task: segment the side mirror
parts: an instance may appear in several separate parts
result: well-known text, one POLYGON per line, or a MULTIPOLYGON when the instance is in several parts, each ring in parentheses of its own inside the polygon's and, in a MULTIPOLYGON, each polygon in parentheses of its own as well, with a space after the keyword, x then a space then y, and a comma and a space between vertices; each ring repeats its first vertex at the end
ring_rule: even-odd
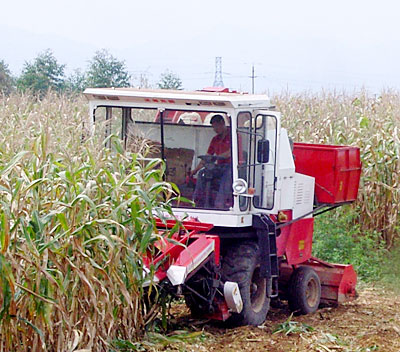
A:
POLYGON ((267 163, 269 160, 270 144, 269 140, 263 139, 264 140, 259 140, 257 143, 257 162, 260 163, 267 163))

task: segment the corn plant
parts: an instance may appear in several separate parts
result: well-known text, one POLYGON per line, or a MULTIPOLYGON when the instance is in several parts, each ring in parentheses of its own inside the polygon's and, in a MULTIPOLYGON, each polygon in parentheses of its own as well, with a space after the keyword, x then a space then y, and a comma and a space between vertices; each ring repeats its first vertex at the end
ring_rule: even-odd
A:
POLYGON ((153 267, 147 275, 141 260, 160 236, 155 226, 155 216, 162 219, 171 214, 170 202, 176 192, 171 185, 162 181, 164 168, 159 159, 145 164, 138 154, 126 154, 117 137, 111 136, 112 150, 97 148, 103 144, 92 140, 81 141, 82 131, 80 111, 72 107, 64 99, 53 96, 46 97, 44 102, 35 101, 28 97, 13 96, 2 102, 1 122, 3 126, 1 140, 0 179, 0 351, 72 351, 76 349, 107 350, 115 339, 138 340, 143 333, 145 325, 157 314, 156 300, 144 299, 157 291, 152 282, 153 267), (150 288, 144 288, 144 282, 150 282, 150 288), (12 104, 13 99, 21 105, 12 104))
MULTIPOLYGON (((145 164, 140 157, 141 148, 135 148, 135 154, 124 152, 117 138, 111 137, 111 150, 102 148, 104 141, 93 139, 82 140, 87 110, 84 99, 58 96, 51 92, 39 100, 27 95, 14 94, 0 99, 0 351, 70 351, 85 349, 100 351, 111 349, 115 341, 139 341, 145 327, 159 311, 147 297, 157 296, 157 288, 152 285, 152 267, 147 275, 143 274, 142 254, 151 251, 152 245, 160 236, 155 228, 154 216, 172 216, 170 203, 177 191, 173 186, 162 181, 164 168, 159 159, 145 164), (149 290, 143 287, 146 281, 150 282, 149 290)), ((379 96, 372 96, 364 92, 353 94, 323 93, 316 95, 283 94, 273 97, 278 109, 283 112, 283 121, 296 141, 333 144, 358 145, 361 149, 363 172, 358 202, 352 207, 363 232, 379 231, 388 248, 399 236, 400 190, 399 135, 400 98, 397 92, 385 91, 379 96)))
POLYGON ((289 318, 285 321, 279 324, 274 328, 272 333, 275 334, 283 334, 287 336, 293 334, 309 333, 314 331, 313 327, 307 324, 298 322, 292 320, 293 316, 293 314, 291 314, 289 318))

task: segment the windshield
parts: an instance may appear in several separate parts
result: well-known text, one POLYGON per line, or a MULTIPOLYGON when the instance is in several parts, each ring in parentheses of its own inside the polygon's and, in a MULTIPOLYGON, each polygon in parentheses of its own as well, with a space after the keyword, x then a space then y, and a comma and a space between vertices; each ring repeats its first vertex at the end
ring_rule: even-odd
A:
POLYGON ((126 149, 135 152, 139 152, 149 158, 164 158, 167 167, 166 180, 175 183, 181 192, 181 196, 191 201, 189 202, 182 201, 173 205, 177 207, 207 209, 228 210, 233 206, 232 185, 231 123, 226 113, 183 110, 170 110, 160 111, 153 109, 147 109, 108 107, 97 107, 96 112, 96 122, 104 120, 104 133, 119 133, 124 141, 126 149))

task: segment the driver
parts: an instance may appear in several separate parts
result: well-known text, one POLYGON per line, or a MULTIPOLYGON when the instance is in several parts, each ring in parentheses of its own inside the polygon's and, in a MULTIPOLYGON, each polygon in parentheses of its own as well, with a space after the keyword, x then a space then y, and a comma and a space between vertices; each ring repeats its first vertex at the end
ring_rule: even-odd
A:
MULTIPOLYGON (((214 131, 216 134, 211 141, 207 151, 207 155, 213 155, 218 156, 217 164, 220 174, 220 183, 214 205, 215 208, 225 208, 231 206, 231 190, 232 176, 230 164, 231 164, 231 137, 229 128, 225 125, 225 121, 222 115, 217 114, 212 117, 210 122, 214 131)), ((206 187, 206 179, 204 169, 198 176, 193 198, 197 206, 204 206, 206 187)), ((201 160, 197 167, 190 172, 190 176, 197 174, 205 165, 205 161, 201 160)))

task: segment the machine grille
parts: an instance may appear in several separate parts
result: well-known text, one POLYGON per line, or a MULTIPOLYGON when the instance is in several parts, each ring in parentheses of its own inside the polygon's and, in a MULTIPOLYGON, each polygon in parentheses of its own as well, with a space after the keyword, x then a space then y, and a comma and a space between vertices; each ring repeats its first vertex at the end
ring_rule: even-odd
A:
POLYGON ((308 204, 311 202, 313 193, 310 189, 310 188, 306 186, 304 182, 300 180, 295 180, 295 185, 294 204, 300 206, 298 205, 308 204))

